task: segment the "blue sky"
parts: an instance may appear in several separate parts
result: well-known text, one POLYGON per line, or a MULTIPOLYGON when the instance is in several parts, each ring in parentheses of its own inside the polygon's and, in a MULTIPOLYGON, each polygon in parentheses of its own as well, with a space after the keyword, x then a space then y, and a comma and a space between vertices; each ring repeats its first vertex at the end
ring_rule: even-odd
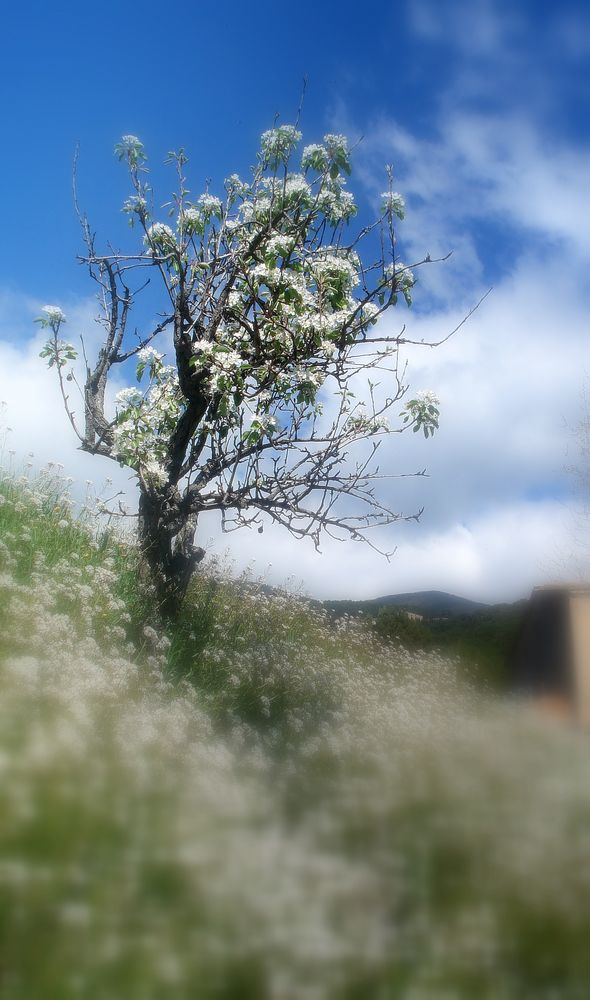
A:
MULTIPOLYGON (((91 321, 93 292, 75 258, 81 247, 71 199, 71 164, 75 145, 80 144, 79 191, 99 238, 123 240, 125 233, 120 207, 127 193, 124 174, 111 153, 122 133, 139 134, 150 153, 156 184, 165 202, 172 184, 161 165, 167 150, 183 145, 190 156, 191 187, 196 192, 253 162, 258 135, 278 116, 292 121, 307 77, 303 130, 307 142, 338 129, 361 141, 355 154, 353 186, 366 219, 377 206, 385 163, 393 162, 397 186, 406 196, 409 217, 399 233, 406 258, 454 252, 449 262, 424 274, 411 316, 393 316, 391 330, 407 320, 418 338, 445 335, 490 285, 494 290, 462 332, 437 351, 414 351, 409 357, 411 386, 437 390, 442 402, 442 432, 433 442, 393 441, 387 459, 397 472, 429 467, 430 479, 409 480, 394 500, 405 512, 426 505, 422 523, 393 531, 387 542, 399 545, 391 565, 357 546, 327 546, 321 560, 306 546, 273 534, 231 536, 231 549, 240 566, 255 557, 261 572, 281 545, 281 564, 266 571, 275 583, 290 575, 321 596, 354 596, 437 587, 492 600, 523 594, 535 582, 583 573, 579 537, 571 527, 576 499, 565 469, 576 457, 572 428, 582 415, 582 394, 590 365, 588 342, 590 230, 590 17, 584 3, 504 3, 497 0, 406 0, 392 3, 186 4, 173 7, 148 1, 141 5, 107 0, 100 5, 23 3, 4 11, 1 72, 3 156, 0 163, 3 235, 0 245, 0 398, 5 399, 16 452, 61 460, 75 476, 99 478, 107 472, 76 452, 45 374, 37 361, 38 343, 31 321, 43 302, 60 303, 68 313, 71 334, 91 321)), ((218 549, 223 547, 214 524, 206 527, 218 549)))

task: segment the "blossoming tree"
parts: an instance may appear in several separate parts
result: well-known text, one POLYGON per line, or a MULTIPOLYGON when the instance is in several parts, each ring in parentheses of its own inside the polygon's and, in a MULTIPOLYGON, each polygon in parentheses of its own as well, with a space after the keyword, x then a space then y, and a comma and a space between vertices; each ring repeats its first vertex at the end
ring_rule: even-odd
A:
POLYGON ((301 135, 295 126, 283 125, 263 133, 257 164, 246 182, 234 174, 226 180, 223 199, 208 192, 191 199, 185 176, 187 158, 183 150, 168 155, 179 176, 169 224, 156 220, 143 145, 136 136, 125 135, 114 151, 128 167, 133 192, 123 209, 141 235, 141 245, 131 252, 97 252, 87 217, 80 215, 87 249, 83 260, 97 286, 105 339, 92 365, 85 354, 85 384, 80 384, 73 366, 77 349, 60 338, 65 316, 58 306, 47 306, 39 321, 50 333, 42 355, 56 371, 69 418, 83 450, 110 458, 136 471, 139 488, 138 537, 165 615, 175 613, 204 550, 194 543, 198 520, 203 511, 220 511, 224 530, 254 524, 261 533, 267 517, 299 537, 310 536, 318 547, 322 533, 371 542, 367 531, 401 518, 376 496, 376 481, 382 477, 373 462, 381 437, 413 427, 430 436, 438 424, 438 399, 428 392, 406 401, 395 428, 388 423, 388 413, 407 391, 398 352, 406 337, 381 335, 376 323, 401 298, 410 306, 414 274, 398 257, 393 223, 404 216, 404 199, 388 185, 377 222, 354 233, 351 223, 357 209, 345 182, 351 166, 346 138, 327 134, 322 143, 305 146, 294 171, 292 167, 301 135), (131 329, 130 318, 146 273, 160 282, 162 312, 143 334, 131 329), (104 396, 112 371, 135 363, 137 384, 118 393, 115 412, 108 414, 104 396), (84 417, 79 424, 68 383, 80 388, 84 417), (380 393, 370 378, 377 369, 385 369, 386 391, 380 393), (372 259, 360 256, 369 246, 372 259))

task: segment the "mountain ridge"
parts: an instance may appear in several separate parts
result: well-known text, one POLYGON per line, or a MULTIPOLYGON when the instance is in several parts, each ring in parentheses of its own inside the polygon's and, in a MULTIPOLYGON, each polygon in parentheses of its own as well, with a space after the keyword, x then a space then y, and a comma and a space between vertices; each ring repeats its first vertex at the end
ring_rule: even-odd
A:
POLYGON ((431 618, 436 617, 454 617, 458 615, 472 614, 492 607, 492 605, 476 601, 442 591, 433 590, 391 594, 368 599, 358 600, 347 599, 335 600, 325 600, 321 602, 325 607, 335 612, 348 613, 367 611, 384 607, 395 607, 431 618))

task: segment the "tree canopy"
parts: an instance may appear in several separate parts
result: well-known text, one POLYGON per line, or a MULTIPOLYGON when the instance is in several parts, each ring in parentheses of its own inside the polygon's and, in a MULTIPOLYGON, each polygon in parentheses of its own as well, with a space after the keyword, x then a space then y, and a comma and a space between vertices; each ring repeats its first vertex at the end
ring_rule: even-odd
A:
POLYGON ((122 208, 139 239, 128 252, 110 247, 100 253, 88 219, 78 208, 86 250, 81 258, 97 288, 104 339, 95 361, 90 360, 82 340, 83 374, 78 373, 78 348, 60 338, 65 317, 59 306, 46 306, 39 321, 50 333, 42 355, 57 372, 67 413, 82 448, 134 469, 139 483, 139 538, 164 605, 177 605, 204 550, 193 543, 200 513, 219 510, 225 531, 248 524, 262 532, 265 516, 319 547, 322 533, 372 543, 368 531, 403 517, 378 496, 376 486, 392 472, 380 470, 375 459, 382 437, 411 428, 430 436, 438 425, 438 399, 430 392, 417 393, 395 409, 408 390, 400 348, 408 342, 403 326, 397 334, 380 333, 379 318, 400 301, 411 305, 417 263, 410 267, 399 258, 395 228, 405 211, 403 196, 394 190, 390 168, 378 218, 370 225, 354 227, 357 205, 346 183, 352 169, 346 137, 332 134, 296 153, 302 137, 296 125, 280 125, 264 132, 250 178, 227 177, 222 196, 206 191, 193 197, 186 180, 188 157, 183 149, 167 154, 178 179, 165 222, 156 206, 143 143, 133 135, 124 136, 114 150, 129 172, 132 192, 122 208), (130 321, 139 295, 155 277, 160 285, 161 311, 152 325, 141 333, 130 321), (115 412, 108 413, 104 397, 112 371, 134 363, 137 383, 116 394, 115 412), (69 382, 81 392, 82 419, 69 382))

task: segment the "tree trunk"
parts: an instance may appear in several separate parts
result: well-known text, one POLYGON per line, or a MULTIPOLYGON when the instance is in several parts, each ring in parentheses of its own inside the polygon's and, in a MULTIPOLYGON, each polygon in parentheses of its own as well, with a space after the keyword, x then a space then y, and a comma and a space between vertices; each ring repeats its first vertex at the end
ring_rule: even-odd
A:
POLYGON ((205 550, 193 544, 197 525, 197 514, 182 516, 177 497, 171 497, 168 491, 142 489, 140 493, 138 525, 138 535, 142 556, 149 580, 155 587, 159 612, 162 620, 175 620, 179 613, 195 568, 205 555, 205 550))

